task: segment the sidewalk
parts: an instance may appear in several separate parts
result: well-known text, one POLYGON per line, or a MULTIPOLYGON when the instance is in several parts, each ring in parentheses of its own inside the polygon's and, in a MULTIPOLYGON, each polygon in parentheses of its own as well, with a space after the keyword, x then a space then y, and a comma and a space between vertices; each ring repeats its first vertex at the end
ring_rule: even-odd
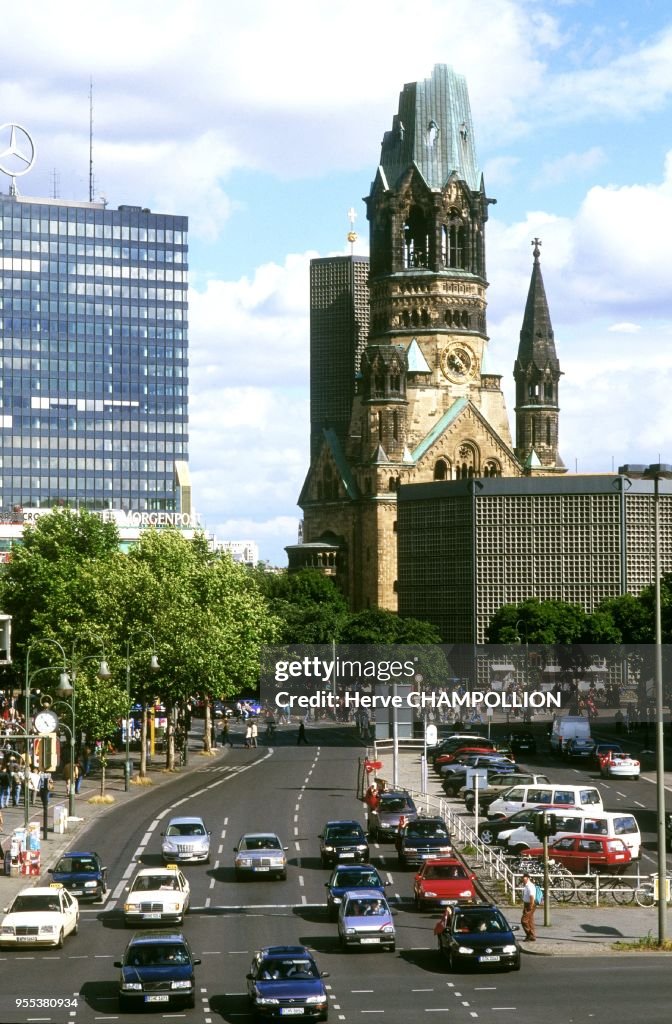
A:
MULTIPOLYGON (((69 818, 67 830, 63 833, 53 832, 54 810, 59 805, 68 811, 68 798, 65 781, 61 778, 55 778, 55 788, 51 795, 48 811, 48 839, 41 838, 41 875, 11 877, 0 873, 0 906, 6 906, 20 890, 29 886, 50 884, 51 878, 48 871, 67 850, 77 849, 79 845, 78 837, 93 820, 135 799, 180 776, 216 763, 229 748, 218 745, 210 758, 203 755, 202 731, 192 731, 189 736, 188 765, 171 772, 165 771, 165 755, 156 755, 148 767, 148 774, 152 782, 150 787, 131 783, 126 792, 123 768, 126 754, 123 750, 108 756, 105 784, 105 793, 115 798, 113 803, 90 803, 90 798, 100 794, 101 786, 100 770, 82 780, 80 792, 75 799, 75 817, 69 818)), ((4 852, 8 849, 12 830, 24 826, 25 810, 23 804, 16 807, 10 806, 2 810, 4 821, 1 839, 4 852)), ((39 796, 29 808, 29 821, 39 823, 42 833, 43 808, 39 796)), ((131 752, 133 764, 133 778, 138 778, 139 754, 131 752)))
MULTIPOLYGON (((535 916, 537 943, 527 943, 521 947, 524 953, 531 955, 562 955, 585 956, 609 955, 622 956, 624 952, 613 949, 613 944, 619 941, 633 942, 651 935, 656 939, 658 932, 658 907, 642 908, 634 903, 628 907, 608 905, 597 907, 573 903, 569 905, 552 905, 550 909, 550 925, 544 926, 544 907, 538 907, 535 916)), ((421 778, 421 750, 402 750, 399 754, 398 773, 400 787, 419 793, 421 778)), ((428 771, 427 794, 438 811, 438 802, 441 798, 454 813, 468 817, 461 801, 446 798, 436 775, 430 767, 428 771)), ((518 923, 522 912, 521 904, 502 906, 512 924, 518 923)), ((382 774, 389 778, 392 774, 392 752, 384 751, 385 766, 382 774)), ((478 876, 478 858, 462 855, 478 876)), ((479 886, 485 893, 488 889, 488 879, 479 886)), ((493 902, 499 902, 498 898, 492 897, 493 902)), ((642 955, 636 950, 632 955, 642 955)))

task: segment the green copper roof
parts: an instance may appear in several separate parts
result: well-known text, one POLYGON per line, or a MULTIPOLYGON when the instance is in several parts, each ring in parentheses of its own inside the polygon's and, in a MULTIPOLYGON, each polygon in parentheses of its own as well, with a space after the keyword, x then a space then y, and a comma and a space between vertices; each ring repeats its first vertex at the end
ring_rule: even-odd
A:
POLYGON ((469 400, 465 397, 460 397, 454 401, 450 407, 433 427, 412 453, 413 462, 417 462, 442 434, 446 429, 466 407, 469 400))
POLYGON ((336 432, 331 429, 324 429, 323 434, 338 470, 345 490, 348 497, 354 500, 359 499, 359 490, 355 481, 352 475, 350 467, 346 459, 336 432))
POLYGON ((430 78, 405 85, 400 95, 399 112, 394 118, 392 129, 385 133, 382 143, 380 165, 388 187, 394 188, 400 178, 412 164, 416 165, 428 185, 433 188, 442 188, 453 173, 474 191, 480 191, 481 175, 477 163, 468 93, 465 79, 445 64, 437 64, 430 78))

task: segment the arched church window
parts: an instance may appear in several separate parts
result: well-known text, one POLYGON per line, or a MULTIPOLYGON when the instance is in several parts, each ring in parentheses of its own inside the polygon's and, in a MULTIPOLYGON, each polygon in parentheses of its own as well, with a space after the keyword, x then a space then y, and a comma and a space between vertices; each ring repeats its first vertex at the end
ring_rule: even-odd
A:
POLYGON ((404 245, 404 268, 428 267, 429 263, 429 230, 428 219, 422 209, 417 206, 412 206, 403 229, 404 245))
POLYGON ((436 481, 446 480, 448 477, 448 467, 446 462, 444 459, 440 459, 435 463, 433 476, 436 481))
POLYGON ((380 410, 377 414, 378 426, 378 439, 381 443, 383 439, 383 418, 382 413, 380 410))
POLYGON ((395 393, 399 393, 401 389, 401 378, 399 373, 393 372, 390 376, 390 392, 395 393))
POLYGON ((398 415, 397 411, 393 411, 392 416, 392 434, 394 441, 399 441, 399 422, 398 415))
POLYGON ((546 401, 553 400, 554 395, 553 392, 553 383, 544 383, 544 397, 546 401))
POLYGON ((550 418, 546 420, 546 442, 547 446, 551 447, 551 422, 550 418))

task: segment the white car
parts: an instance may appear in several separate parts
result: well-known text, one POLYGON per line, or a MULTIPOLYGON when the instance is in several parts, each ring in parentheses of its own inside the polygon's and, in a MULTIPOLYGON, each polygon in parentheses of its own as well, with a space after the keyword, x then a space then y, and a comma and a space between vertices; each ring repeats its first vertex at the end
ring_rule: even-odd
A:
POLYGON ((30 946, 51 946, 57 948, 62 948, 66 935, 77 933, 79 925, 79 903, 61 884, 55 883, 47 887, 31 887, 23 889, 17 894, 9 907, 5 908, 5 915, 0 926, 0 948, 16 948, 30 946))
POLYGON ((235 857, 234 863, 236 879, 240 879, 246 876, 271 875, 284 880, 287 876, 287 863, 286 850, 278 836, 272 833, 247 833, 242 836, 234 849, 235 857))
POLYGON ((165 832, 161 832, 162 840, 162 857, 165 864, 176 862, 199 862, 210 863, 210 832, 206 827, 202 818, 190 816, 171 817, 165 832))
POLYGON ((124 903, 124 921, 126 925, 148 924, 156 922, 163 924, 181 924, 189 908, 190 896, 190 886, 185 876, 177 865, 167 865, 166 867, 144 868, 137 873, 129 889, 128 895, 124 903))
POLYGON ((603 758, 600 765, 600 772, 602 776, 606 778, 619 777, 626 777, 635 780, 639 778, 641 769, 640 762, 629 754, 615 751, 610 751, 608 756, 603 758))

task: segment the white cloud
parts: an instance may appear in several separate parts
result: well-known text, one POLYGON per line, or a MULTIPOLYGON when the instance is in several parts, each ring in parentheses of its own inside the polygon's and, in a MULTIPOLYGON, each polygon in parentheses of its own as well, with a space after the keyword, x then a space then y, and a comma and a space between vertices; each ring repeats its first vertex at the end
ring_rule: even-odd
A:
POLYGON ((612 324, 608 328, 609 331, 614 333, 629 334, 634 334, 640 332, 642 329, 641 325, 630 322, 621 322, 612 324))
POLYGON ((535 187, 544 187, 561 183, 579 176, 584 176, 605 162, 606 157, 602 148, 595 146, 581 153, 571 152, 553 161, 547 161, 543 163, 539 174, 533 183, 535 187))

